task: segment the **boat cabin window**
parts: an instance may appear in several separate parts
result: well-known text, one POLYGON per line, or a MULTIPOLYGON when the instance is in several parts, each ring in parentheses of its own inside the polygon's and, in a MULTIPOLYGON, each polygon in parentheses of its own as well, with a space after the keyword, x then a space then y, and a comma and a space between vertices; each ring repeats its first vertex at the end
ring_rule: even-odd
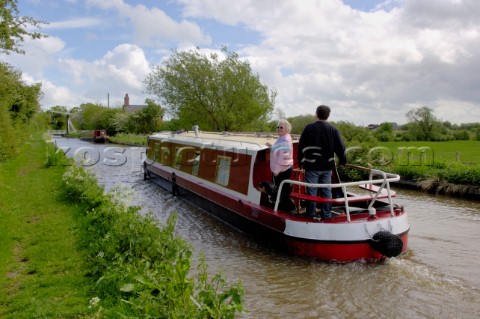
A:
POLYGON ((174 167, 178 169, 180 169, 182 161, 182 147, 175 147, 175 162, 174 167))
POLYGON ((160 161, 161 163, 166 165, 170 165, 170 143, 162 143, 160 153, 160 161))
POLYGON ((154 143, 153 154, 153 160, 156 161, 158 160, 160 151, 160 143, 154 143))
POLYGON ((228 186, 230 174, 231 161, 231 157, 218 155, 217 160, 215 182, 223 186, 228 186))
POLYGON ((200 150, 192 146, 180 146, 176 145, 175 148, 175 158, 174 167, 188 173, 193 174, 193 170, 195 165, 195 161, 197 160, 197 175, 198 173, 198 165, 200 150))
POLYGON ((201 156, 201 152, 198 150, 197 149, 194 153, 195 155, 193 163, 192 172, 193 175, 198 176, 198 173, 200 164, 201 156))

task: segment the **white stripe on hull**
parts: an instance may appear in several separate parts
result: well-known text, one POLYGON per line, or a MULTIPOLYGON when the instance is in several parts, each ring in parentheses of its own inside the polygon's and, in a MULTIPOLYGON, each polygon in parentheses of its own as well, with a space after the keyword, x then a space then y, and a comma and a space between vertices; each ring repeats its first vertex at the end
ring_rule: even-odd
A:
POLYGON ((396 235, 404 233, 409 230, 408 218, 406 212, 403 215, 391 218, 374 220, 366 222, 365 221, 357 222, 353 221, 349 223, 327 223, 307 222, 285 219, 286 225, 284 234, 292 237, 312 240, 329 241, 362 241, 369 240, 377 232, 381 230, 386 230, 391 232, 396 235))

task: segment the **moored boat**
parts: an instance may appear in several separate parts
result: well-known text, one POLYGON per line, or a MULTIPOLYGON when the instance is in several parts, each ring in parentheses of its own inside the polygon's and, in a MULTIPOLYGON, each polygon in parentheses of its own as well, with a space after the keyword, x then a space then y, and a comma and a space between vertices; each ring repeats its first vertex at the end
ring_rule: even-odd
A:
POLYGON ((93 142, 96 143, 105 143, 109 141, 109 138, 105 129, 99 129, 95 130, 83 130, 81 133, 80 139, 84 140, 88 140, 93 142))
MULTIPOLYGON (((149 178, 175 195, 181 196, 233 226, 293 255, 334 262, 373 261, 396 256, 407 251, 409 226, 406 210, 394 203, 395 193, 390 187, 390 183, 400 180, 400 176, 373 169, 368 169, 369 179, 342 183, 332 171, 332 184, 308 184, 304 182, 303 171, 298 169, 298 163, 293 163, 296 168, 290 179, 283 182, 275 194, 271 193, 265 187, 272 179, 269 163, 270 151, 267 142, 272 144, 276 138, 273 134, 237 133, 189 132, 183 131, 157 133, 148 137, 147 157, 144 163, 145 178, 149 178), (327 220, 315 219, 305 216, 302 207, 305 201, 332 204, 333 217, 327 220), (281 211, 276 195, 287 182, 293 185, 291 196, 296 208, 292 211, 281 211), (331 199, 306 195, 305 186, 314 187, 330 187, 337 195, 331 199)), ((294 154, 298 148, 298 141, 293 140, 294 154)))

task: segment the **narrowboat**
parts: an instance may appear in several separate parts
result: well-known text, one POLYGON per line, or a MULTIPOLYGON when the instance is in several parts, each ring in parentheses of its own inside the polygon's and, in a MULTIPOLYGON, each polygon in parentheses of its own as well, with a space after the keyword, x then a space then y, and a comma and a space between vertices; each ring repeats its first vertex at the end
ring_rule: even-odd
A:
POLYGON ((85 140, 91 141, 95 143, 105 143, 109 141, 109 138, 105 129, 99 129, 95 130, 85 130, 81 132, 81 134, 80 139, 85 140))
MULTIPOLYGON (((278 136, 265 133, 232 133, 200 132, 195 126, 193 131, 162 132, 153 134, 148 137, 147 155, 143 165, 145 179, 150 179, 176 196, 181 196, 206 211, 240 230, 250 234, 271 247, 275 247, 289 254, 322 261, 343 263, 357 261, 373 262, 400 255, 407 250, 409 226, 406 210, 394 202, 396 193, 390 188, 390 184, 399 180, 400 176, 374 169, 351 167, 368 171, 364 180, 341 182, 335 170, 332 171, 332 184, 308 184, 304 182, 304 172, 298 168, 298 163, 294 163, 295 168, 290 179, 278 186, 277 195, 287 183, 292 184, 290 196, 295 205, 295 209, 287 211, 280 210, 278 198, 263 187, 273 180, 269 164, 270 150, 266 143, 273 144, 278 136), (303 208, 305 201, 332 204, 333 217, 325 220, 307 217, 303 208), (335 195, 332 199, 306 195, 305 187, 330 187, 335 195)), ((294 160, 298 149, 298 137, 294 138, 294 160)))

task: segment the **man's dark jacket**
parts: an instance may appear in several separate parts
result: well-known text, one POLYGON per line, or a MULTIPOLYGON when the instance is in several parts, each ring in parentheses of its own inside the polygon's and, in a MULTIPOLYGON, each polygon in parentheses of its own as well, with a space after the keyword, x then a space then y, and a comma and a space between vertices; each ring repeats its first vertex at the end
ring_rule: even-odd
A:
POLYGON ((334 153, 337 155, 340 165, 346 164, 345 145, 337 128, 325 121, 317 121, 307 125, 304 129, 299 140, 298 155, 298 162, 300 167, 309 171, 327 171, 333 169, 334 159, 334 153))

